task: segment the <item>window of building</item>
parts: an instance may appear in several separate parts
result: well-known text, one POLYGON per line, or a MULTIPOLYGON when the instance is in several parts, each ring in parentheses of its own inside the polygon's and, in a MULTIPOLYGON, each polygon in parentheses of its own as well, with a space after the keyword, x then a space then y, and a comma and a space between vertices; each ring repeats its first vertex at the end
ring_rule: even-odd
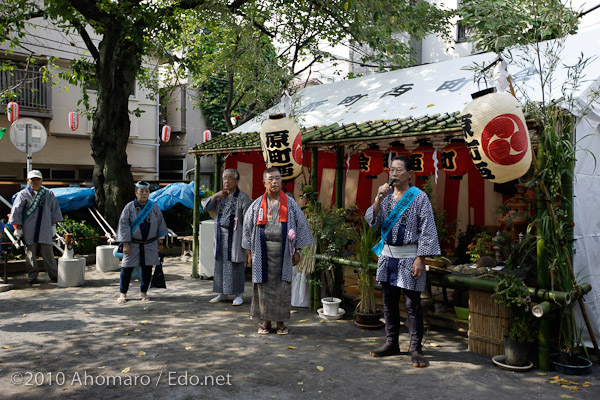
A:
POLYGON ((76 178, 76 171, 74 170, 56 169, 52 169, 51 172, 51 179, 56 180, 75 180, 76 178))

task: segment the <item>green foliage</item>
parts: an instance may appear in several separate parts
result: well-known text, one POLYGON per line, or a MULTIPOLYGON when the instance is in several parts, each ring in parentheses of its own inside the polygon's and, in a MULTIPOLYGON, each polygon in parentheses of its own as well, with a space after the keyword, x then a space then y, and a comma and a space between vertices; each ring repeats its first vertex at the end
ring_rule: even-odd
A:
POLYGON ((464 0, 458 13, 462 19, 462 24, 470 29, 469 40, 474 42, 475 46, 478 50, 500 53, 508 47, 519 45, 525 45, 551 39, 563 37, 576 32, 578 23, 577 12, 565 5, 559 0, 464 0))
POLYGON ((99 245, 105 242, 96 228, 82 220, 79 222, 69 218, 65 217, 64 221, 61 224, 63 228, 57 226, 57 231, 59 235, 63 236, 67 233, 71 233, 76 242, 74 250, 75 253, 80 255, 95 254, 96 248, 99 245))
POLYGON ((371 229, 364 219, 362 219, 360 228, 352 231, 351 237, 354 243, 354 248, 361 266, 359 270, 359 277, 360 299, 356 309, 362 313, 374 313, 377 311, 374 292, 374 285, 373 274, 367 264, 376 261, 372 248, 380 238, 378 229, 371 229))
POLYGON ((466 253, 470 255, 470 262, 477 263, 481 257, 488 256, 495 256, 494 244, 492 240, 493 236, 486 232, 480 232, 474 236, 473 241, 468 245, 468 249, 466 253))
POLYGON ((509 335, 510 339, 517 342, 530 342, 535 340, 537 336, 537 320, 530 314, 531 298, 528 288, 522 279, 512 274, 504 274, 498 281, 495 290, 494 298, 497 304, 509 307, 512 311, 511 325, 509 335))

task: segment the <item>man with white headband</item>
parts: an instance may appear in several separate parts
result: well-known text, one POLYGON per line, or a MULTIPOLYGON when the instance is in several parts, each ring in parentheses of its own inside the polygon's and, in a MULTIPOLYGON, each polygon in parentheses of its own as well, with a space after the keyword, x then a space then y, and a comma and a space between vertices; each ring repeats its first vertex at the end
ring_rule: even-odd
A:
POLYGON ((157 205, 149 200, 150 186, 148 182, 140 181, 135 186, 135 199, 126 205, 121 213, 116 240, 123 244, 123 258, 121 267, 119 304, 127 301, 126 296, 134 267, 140 266, 142 270, 142 275, 140 291, 142 302, 150 299, 147 295, 147 291, 150 284, 152 273, 152 266, 160 264, 159 254, 162 250, 163 242, 168 230, 161 211, 157 205))

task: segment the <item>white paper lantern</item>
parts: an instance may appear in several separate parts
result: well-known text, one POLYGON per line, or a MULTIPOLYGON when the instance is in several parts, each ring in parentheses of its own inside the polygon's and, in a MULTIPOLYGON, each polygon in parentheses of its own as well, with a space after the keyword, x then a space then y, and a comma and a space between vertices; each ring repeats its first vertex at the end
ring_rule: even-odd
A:
POLYGON ((165 125, 162 127, 161 134, 161 140, 165 143, 169 142, 170 141, 171 133, 171 128, 169 125, 165 125))
POLYGON ((13 101, 12 101, 7 104, 6 113, 8 119, 11 124, 15 122, 15 121, 19 119, 20 109, 19 104, 13 101))
POLYGON ((72 131, 76 131, 78 129, 79 121, 79 117, 78 112, 74 111, 70 111, 72 112, 69 112, 69 121, 68 119, 69 126, 72 131))
POLYGON ((287 117, 285 113, 270 115, 268 119, 263 122, 260 133, 261 145, 263 152, 263 156, 267 167, 275 167, 279 168, 283 180, 292 180, 301 174, 303 162, 301 134, 298 126, 291 117, 287 117))
POLYGON ((528 170, 532 160, 530 137, 521 107, 516 99, 510 93, 495 93, 493 89, 487 89, 472 95, 473 101, 466 106, 461 115, 464 139, 474 163, 484 178, 496 183, 504 183, 522 177, 528 170))
POLYGON ((203 132, 203 136, 204 142, 210 141, 212 138, 212 132, 208 129, 203 132))

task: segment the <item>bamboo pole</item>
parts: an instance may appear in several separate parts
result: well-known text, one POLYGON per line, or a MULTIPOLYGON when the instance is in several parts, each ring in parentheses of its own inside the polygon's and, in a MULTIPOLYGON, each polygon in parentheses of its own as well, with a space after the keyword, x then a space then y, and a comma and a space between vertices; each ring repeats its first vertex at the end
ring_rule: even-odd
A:
MULTIPOLYGON (((493 293, 497 285, 497 281, 490 280, 471 278, 464 276, 449 274, 442 274, 428 270, 428 279, 444 284, 451 285, 457 287, 463 287, 493 293)), ((556 291, 545 289, 541 290, 533 287, 526 287, 533 298, 545 301, 553 301, 565 305, 570 303, 572 298, 571 293, 556 291)), ((338 264, 359 268, 363 267, 359 261, 320 254, 316 254, 314 258, 329 261, 338 264)), ((585 283, 579 288, 584 294, 591 290, 591 285, 585 283)), ((372 263, 367 263, 368 269, 376 269, 378 264, 372 263)))
MULTIPOLYGON (((344 208, 344 182, 345 162, 344 164, 345 148, 342 146, 336 148, 336 183, 335 187, 336 193, 336 206, 339 210, 344 208)), ((343 299, 344 293, 344 266, 335 263, 334 270, 334 277, 333 296, 343 299)))
MULTIPOLYGON (((566 257, 566 261, 570 278, 574 284, 574 288, 580 309, 582 315, 591 340, 593 344, 598 359, 600 360, 600 350, 592 327, 582 298, 582 294, 580 288, 576 283, 576 279, 572 263, 570 257, 566 257)), ((556 222, 556 216, 552 207, 551 207, 549 194, 544 182, 540 179, 539 183, 544 193, 544 199, 546 203, 546 207, 552 219, 556 222)), ((555 231, 562 250, 563 251, 568 254, 566 248, 564 239, 561 230, 555 231)), ((534 152, 532 152, 532 159, 535 169, 538 169, 537 159, 534 152)))
POLYGON ((195 161, 194 180, 194 198, 193 221, 193 249, 192 272, 192 278, 199 278, 198 268, 199 254, 199 234, 198 230, 199 226, 199 212, 200 202, 199 187, 200 167, 199 154, 194 156, 195 161))
MULTIPOLYGON (((538 360, 539 368, 544 371, 548 371, 551 369, 550 350, 550 320, 544 317, 540 322, 538 329, 538 360)), ((538 287, 545 289, 549 289, 549 276, 546 247, 541 225, 539 223, 536 227, 537 245, 537 277, 538 287)), ((540 218, 545 208, 544 197, 544 193, 538 185, 536 196, 536 210, 538 218, 540 218)), ((539 141, 537 150, 541 161, 544 156, 543 142, 539 141)))

